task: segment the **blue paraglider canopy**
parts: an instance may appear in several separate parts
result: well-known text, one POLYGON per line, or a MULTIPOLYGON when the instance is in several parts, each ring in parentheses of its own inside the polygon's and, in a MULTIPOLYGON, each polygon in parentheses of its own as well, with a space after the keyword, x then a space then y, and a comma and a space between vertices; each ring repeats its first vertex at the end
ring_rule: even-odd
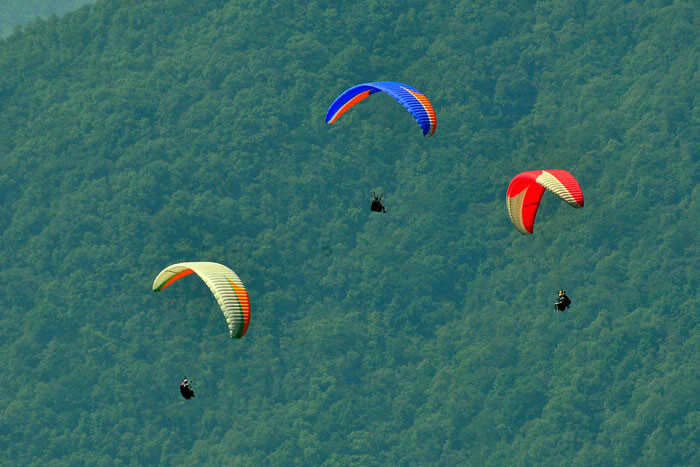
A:
POLYGON ((325 123, 332 124, 351 107, 373 94, 380 92, 385 92, 395 99, 408 110, 418 123, 425 136, 432 136, 436 129, 436 113, 427 97, 411 86, 402 83, 384 81, 386 82, 374 82, 359 84, 348 89, 338 96, 331 105, 328 110, 325 123))

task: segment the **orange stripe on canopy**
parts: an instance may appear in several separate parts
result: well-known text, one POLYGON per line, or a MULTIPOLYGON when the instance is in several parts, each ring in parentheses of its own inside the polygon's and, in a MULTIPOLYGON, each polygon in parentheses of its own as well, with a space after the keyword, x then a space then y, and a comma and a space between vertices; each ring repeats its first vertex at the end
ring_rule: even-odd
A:
POLYGON ((431 126, 429 136, 431 136, 435 133, 436 127, 436 114, 430 102, 426 96, 421 93, 404 88, 416 98, 424 108, 428 116, 429 121, 431 126))
POLYGON ((362 100, 370 96, 370 89, 357 95, 344 104, 329 121, 328 123, 332 124, 350 108, 362 100))
POLYGON ((164 289, 176 281, 193 273, 195 272, 191 269, 186 269, 181 272, 177 274, 172 277, 157 289, 159 291, 164 289))
POLYGON ((249 325, 250 319, 250 306, 249 297, 247 291, 242 287, 235 284, 232 280, 228 279, 237 297, 240 304, 243 315, 244 321, 244 326, 242 331, 239 337, 243 337, 247 331, 249 325))

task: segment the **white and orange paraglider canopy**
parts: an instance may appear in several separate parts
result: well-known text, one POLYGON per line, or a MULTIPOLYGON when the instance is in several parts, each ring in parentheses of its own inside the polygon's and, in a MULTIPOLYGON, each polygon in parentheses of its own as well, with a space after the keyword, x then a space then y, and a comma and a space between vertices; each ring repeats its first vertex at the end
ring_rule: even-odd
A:
POLYGON ((576 179, 567 170, 536 170, 521 173, 514 177, 508 187, 506 197, 507 210, 511 220, 516 229, 523 234, 532 234, 536 215, 543 194, 546 189, 553 193, 573 207, 580 208, 584 205, 583 193, 576 179))
POLYGON ((231 338, 240 338, 244 336, 248 328, 250 320, 250 305, 248 293, 239 277, 230 269, 222 264, 210 262, 185 262, 171 265, 162 270, 155 279, 152 288, 156 292, 164 289, 176 281, 193 273, 197 274, 205 283, 214 295, 222 311, 229 328, 231 338))

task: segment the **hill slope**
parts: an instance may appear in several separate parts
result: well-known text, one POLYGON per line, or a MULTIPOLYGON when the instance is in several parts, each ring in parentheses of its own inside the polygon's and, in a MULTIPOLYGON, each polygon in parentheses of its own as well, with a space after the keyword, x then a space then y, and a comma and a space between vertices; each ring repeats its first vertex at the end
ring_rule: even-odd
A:
POLYGON ((47 17, 51 15, 60 15, 76 9, 81 6, 91 2, 91 0, 4 0, 0 6, 0 37, 4 37, 10 34, 15 27, 24 25, 38 17, 47 17))
POLYGON ((0 346, 7 389, 0 396, 1 446, 8 464, 76 464, 411 465, 618 464, 698 464, 698 244, 698 37, 692 2, 483 2, 334 2, 334 6, 258 1, 104 1, 58 20, 32 25, 0 44, 0 247, 5 266, 0 270, 0 346), (150 292, 151 281, 166 264, 187 260, 217 260, 235 269, 250 290, 253 322, 244 340, 231 341, 213 299, 202 284, 190 278, 157 295, 150 292), (541 168, 567 168, 581 181, 587 207, 578 211, 546 195, 532 236, 522 237, 507 220, 504 203, 505 186, 517 172, 541 168), (402 108, 385 95, 372 96, 329 127, 323 117, 332 99, 351 84, 373 80, 399 80, 416 86, 433 101, 439 122, 435 136, 426 139, 402 108), (551 303, 559 286, 568 290, 574 302, 570 313, 552 315, 551 303), (184 404, 175 387, 185 373, 194 381, 197 398, 184 404), (372 215, 368 210, 370 190, 385 192, 388 214, 372 215))

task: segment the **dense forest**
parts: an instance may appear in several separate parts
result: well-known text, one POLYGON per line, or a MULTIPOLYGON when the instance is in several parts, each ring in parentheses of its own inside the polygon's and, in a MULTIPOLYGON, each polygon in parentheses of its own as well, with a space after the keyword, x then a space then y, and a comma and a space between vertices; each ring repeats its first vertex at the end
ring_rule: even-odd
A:
POLYGON ((4 37, 10 34, 15 27, 24 25, 39 17, 47 17, 51 15, 60 15, 73 10, 94 0, 2 0, 0 3, 0 37, 4 37))
POLYGON ((0 349, 4 389, 0 393, 1 465, 623 465, 700 465, 700 274, 700 159, 698 4, 691 0, 552 0, 279 2, 266 0, 100 0, 63 17, 35 21, 0 42, 0 349), (150 285, 163 266, 182 261, 217 261, 234 269, 249 289, 252 311, 251 326, 243 340, 230 340, 221 312, 207 287, 193 275, 154 295, 150 285), (518 234, 506 214, 505 191, 514 174, 534 169, 566 169, 579 179, 587 204, 578 210, 545 193, 532 236, 518 234), (355 83, 381 80, 407 82, 429 97, 437 114, 437 132, 426 139, 407 111, 381 93, 355 106, 332 126, 323 121, 333 98, 355 83), (552 313, 557 289, 565 287, 574 302, 568 312, 552 313), (185 374, 193 381, 196 398, 183 401, 176 386, 185 374), (383 192, 387 214, 369 212, 370 191, 383 192))

